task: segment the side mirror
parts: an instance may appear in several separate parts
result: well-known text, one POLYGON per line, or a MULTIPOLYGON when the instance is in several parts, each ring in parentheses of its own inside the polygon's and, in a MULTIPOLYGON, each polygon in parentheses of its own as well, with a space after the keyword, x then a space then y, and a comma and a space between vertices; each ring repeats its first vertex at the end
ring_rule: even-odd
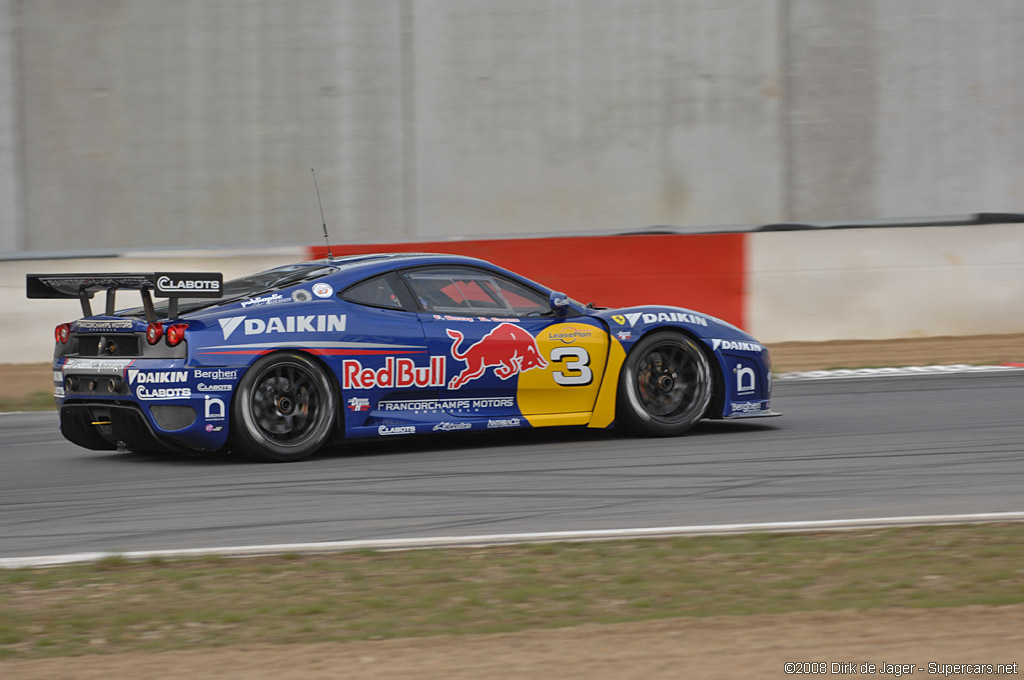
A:
POLYGON ((566 317, 570 312, 574 311, 578 312, 573 304, 571 299, 566 294, 555 291, 550 294, 549 299, 550 306, 553 312, 556 317, 566 317))

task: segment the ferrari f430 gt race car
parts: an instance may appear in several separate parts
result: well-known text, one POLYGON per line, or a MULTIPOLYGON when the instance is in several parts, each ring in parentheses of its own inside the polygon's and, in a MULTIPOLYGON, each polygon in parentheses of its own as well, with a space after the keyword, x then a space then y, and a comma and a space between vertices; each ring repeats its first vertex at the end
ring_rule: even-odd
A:
POLYGON ((84 318, 56 326, 53 377, 61 430, 67 439, 88 449, 217 451, 227 448, 262 461, 293 461, 307 457, 332 440, 442 432, 572 425, 605 428, 617 424, 647 435, 679 435, 703 418, 746 418, 778 415, 770 409, 771 372, 769 350, 735 326, 699 312, 664 305, 598 310, 487 262, 462 256, 423 254, 383 254, 352 256, 300 263, 225 282, 220 274, 166 272, 106 274, 28 274, 28 297, 80 299, 84 318), (116 311, 117 290, 139 290, 142 306, 116 311), (93 314, 92 297, 105 292, 104 313, 93 314))

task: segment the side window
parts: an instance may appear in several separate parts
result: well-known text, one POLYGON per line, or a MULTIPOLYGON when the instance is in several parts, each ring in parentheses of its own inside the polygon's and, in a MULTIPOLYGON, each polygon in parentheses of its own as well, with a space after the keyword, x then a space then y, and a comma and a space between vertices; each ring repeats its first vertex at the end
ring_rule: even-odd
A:
POLYGON ((449 314, 487 314, 505 316, 520 316, 545 314, 551 312, 547 298, 524 286, 499 275, 471 268, 424 268, 406 272, 405 277, 416 298, 425 311, 449 314))
POLYGON ((400 298, 389 280, 389 276, 386 274, 368 279, 349 287, 340 296, 347 301, 368 306, 391 309, 403 309, 400 298))
POLYGON ((495 283, 504 299, 511 305, 517 315, 524 316, 529 314, 540 315, 550 314, 551 308, 547 297, 540 295, 536 292, 508 279, 496 278, 495 283))

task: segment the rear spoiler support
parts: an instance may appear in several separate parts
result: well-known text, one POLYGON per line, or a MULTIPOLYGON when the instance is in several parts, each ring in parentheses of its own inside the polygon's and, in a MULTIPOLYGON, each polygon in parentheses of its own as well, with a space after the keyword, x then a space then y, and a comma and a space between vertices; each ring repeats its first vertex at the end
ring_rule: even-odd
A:
POLYGON ((84 318, 93 316, 91 301, 96 292, 105 291, 105 315, 114 316, 116 309, 116 291, 120 289, 132 289, 140 291, 147 322, 154 323, 157 319, 152 296, 168 298, 168 319, 175 319, 178 315, 178 299, 182 297, 195 298, 220 298, 223 294, 223 278, 221 273, 183 272, 157 272, 151 273, 26 274, 26 296, 31 299, 77 298, 80 302, 84 318))
MULTIPOLYGON (((81 305, 83 317, 87 317, 92 316, 91 303, 91 299, 92 295, 80 290, 78 295, 81 305)), ((30 294, 29 297, 33 297, 30 294)))
POLYGON ((111 288, 106 290, 106 297, 105 314, 108 316, 113 316, 115 312, 116 304, 115 306, 116 288, 111 288))
MULTIPOLYGON (((148 288, 140 290, 145 312, 147 323, 153 323, 156 319, 156 315, 152 296, 150 290, 148 288)), ((175 315, 177 311, 175 308, 175 315)))

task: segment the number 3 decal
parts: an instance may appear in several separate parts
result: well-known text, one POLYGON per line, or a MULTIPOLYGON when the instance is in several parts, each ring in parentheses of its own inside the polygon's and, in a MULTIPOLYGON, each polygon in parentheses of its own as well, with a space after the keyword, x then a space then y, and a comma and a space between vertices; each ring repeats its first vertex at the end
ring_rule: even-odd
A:
POLYGON ((556 347, 552 349, 550 356, 551 362, 563 363, 563 371, 554 371, 552 375, 554 380, 558 385, 567 386, 583 386, 591 384, 593 377, 592 371, 589 367, 590 357, 586 349, 579 347, 568 346, 570 347, 556 347))

